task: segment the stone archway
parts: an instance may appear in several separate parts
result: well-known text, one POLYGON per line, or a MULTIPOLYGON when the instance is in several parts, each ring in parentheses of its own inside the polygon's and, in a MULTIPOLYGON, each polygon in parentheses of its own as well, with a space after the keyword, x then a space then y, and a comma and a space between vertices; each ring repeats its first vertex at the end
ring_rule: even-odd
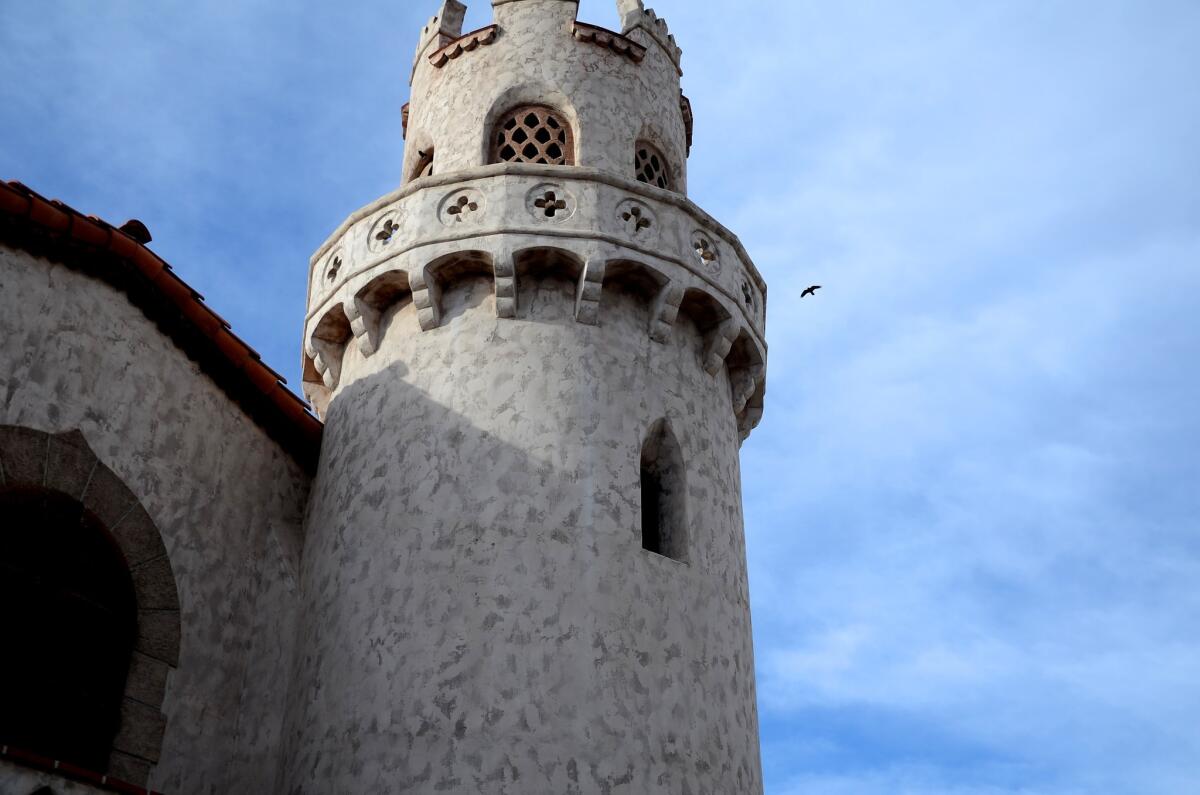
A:
POLYGON ((158 762, 166 723, 162 708, 168 672, 178 664, 181 633, 179 600, 175 579, 160 533, 138 499, 110 469, 100 462, 78 430, 56 435, 18 426, 0 426, 0 488, 37 488, 58 492, 77 501, 103 524, 121 551, 133 581, 137 606, 137 634, 121 706, 120 722, 105 771, 95 771, 144 787, 154 766, 158 762))

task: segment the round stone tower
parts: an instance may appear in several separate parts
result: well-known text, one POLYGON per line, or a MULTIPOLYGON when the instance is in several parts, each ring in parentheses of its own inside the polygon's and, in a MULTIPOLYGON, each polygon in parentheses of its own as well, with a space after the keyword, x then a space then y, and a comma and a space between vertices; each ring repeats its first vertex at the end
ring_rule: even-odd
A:
POLYGON ((686 163, 692 131, 691 103, 680 92, 680 51, 664 22, 638 0, 620 0, 621 33, 578 22, 575 0, 494 0, 494 25, 463 35, 464 5, 448 0, 422 33, 413 66, 402 187, 348 217, 312 259, 305 338, 305 391, 326 422, 322 456, 308 511, 302 582, 304 609, 285 731, 284 790, 290 793, 682 793, 724 795, 762 792, 739 471, 739 446, 761 417, 765 379, 765 284, 736 237, 688 199, 686 163))

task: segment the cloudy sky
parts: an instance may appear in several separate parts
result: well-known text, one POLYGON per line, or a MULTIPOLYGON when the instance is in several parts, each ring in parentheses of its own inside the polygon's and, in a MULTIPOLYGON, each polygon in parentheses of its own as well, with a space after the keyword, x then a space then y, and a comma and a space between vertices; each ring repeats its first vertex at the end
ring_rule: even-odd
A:
MULTIPOLYGON (((685 52, 685 86, 697 113, 691 197, 740 234, 769 283, 770 379, 765 422, 743 450, 763 751, 769 793, 781 795, 1191 795, 1200 791, 1200 48, 1200 5, 1192 0, 983 0, 976 2, 659 0, 685 52), (817 299, 798 299, 807 283, 825 285, 817 299)), ((402 149, 399 120, 416 33, 437 0, 103 0, 0 0, 0 175, 118 223, 137 216, 154 232, 154 247, 295 384, 307 257, 348 213, 399 184, 402 149)), ((581 19, 616 26, 611 0, 583 0, 581 19)), ((467 24, 487 23, 489 4, 476 0, 467 24)))

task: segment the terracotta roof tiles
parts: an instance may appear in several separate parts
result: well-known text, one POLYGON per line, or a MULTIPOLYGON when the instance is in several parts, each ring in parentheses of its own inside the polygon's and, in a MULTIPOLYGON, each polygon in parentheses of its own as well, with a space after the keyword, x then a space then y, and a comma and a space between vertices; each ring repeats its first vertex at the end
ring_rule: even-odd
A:
POLYGON ((323 426, 303 400, 288 389, 284 377, 263 363, 260 355, 231 331, 231 325, 206 305, 202 296, 173 272, 172 267, 144 245, 152 239, 144 224, 133 219, 118 229, 98 218, 86 216, 58 200, 48 200, 19 182, 0 182, 0 241, 76 268, 122 289, 145 314, 159 325, 233 399, 282 446, 310 471, 315 467, 323 426))

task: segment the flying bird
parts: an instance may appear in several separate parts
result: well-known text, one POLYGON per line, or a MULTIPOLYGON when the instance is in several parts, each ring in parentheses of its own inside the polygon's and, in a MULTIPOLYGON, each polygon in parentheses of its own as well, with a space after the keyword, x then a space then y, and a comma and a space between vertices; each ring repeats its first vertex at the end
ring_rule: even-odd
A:
POLYGON ((801 297, 804 298, 810 295, 815 295, 817 290, 821 289, 821 285, 813 285, 803 290, 801 297))

